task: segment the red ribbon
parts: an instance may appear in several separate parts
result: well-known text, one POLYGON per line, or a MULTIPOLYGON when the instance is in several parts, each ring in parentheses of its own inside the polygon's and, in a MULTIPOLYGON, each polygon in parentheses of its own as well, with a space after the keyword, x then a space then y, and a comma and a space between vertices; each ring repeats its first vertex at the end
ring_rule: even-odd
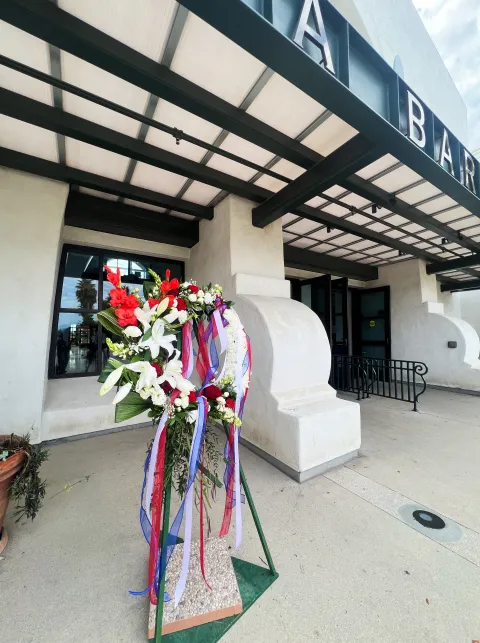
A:
POLYGON ((154 477, 154 485, 152 497, 152 521, 150 543, 150 551, 148 573, 148 584, 151 585, 150 593, 150 600, 152 604, 157 605, 157 599, 154 581, 156 571, 160 545, 160 536, 161 538, 160 524, 162 512, 163 488, 166 436, 166 427, 164 427, 160 439, 154 477))
POLYGON ((204 449, 202 452, 201 477, 200 475, 200 564, 202 575, 204 579, 205 583, 210 590, 213 590, 206 579, 205 573, 204 550, 204 516, 203 518, 204 511, 203 502, 204 504, 203 493, 203 483, 204 461, 204 449))

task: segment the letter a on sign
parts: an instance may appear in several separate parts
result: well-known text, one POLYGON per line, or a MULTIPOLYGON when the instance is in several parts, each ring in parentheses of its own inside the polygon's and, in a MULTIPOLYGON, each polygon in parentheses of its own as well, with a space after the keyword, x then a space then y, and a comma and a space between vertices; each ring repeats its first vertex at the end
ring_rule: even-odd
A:
POLYGON ((335 74, 334 68, 325 28, 319 4, 319 0, 304 0, 304 2, 294 38, 294 42, 303 48, 303 41, 304 37, 308 38, 313 44, 319 48, 322 54, 323 62, 326 69, 335 74), (313 9, 313 17, 316 30, 308 25, 308 20, 313 9))

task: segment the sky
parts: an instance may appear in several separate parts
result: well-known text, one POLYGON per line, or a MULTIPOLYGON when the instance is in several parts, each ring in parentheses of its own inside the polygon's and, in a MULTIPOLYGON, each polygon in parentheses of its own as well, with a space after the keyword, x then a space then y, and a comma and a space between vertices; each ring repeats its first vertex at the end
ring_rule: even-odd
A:
POLYGON ((461 94, 468 110, 469 122, 469 136, 468 147, 472 152, 480 148, 480 0, 412 0, 419 13, 448 70, 461 94))

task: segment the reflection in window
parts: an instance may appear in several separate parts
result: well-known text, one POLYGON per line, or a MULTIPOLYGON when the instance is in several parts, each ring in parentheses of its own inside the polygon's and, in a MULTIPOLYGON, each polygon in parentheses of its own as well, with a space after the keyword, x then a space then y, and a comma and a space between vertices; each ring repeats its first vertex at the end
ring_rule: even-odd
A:
POLYGON ((98 339, 99 335, 98 326, 95 315, 84 315, 72 313, 60 313, 57 326, 55 371, 56 375, 77 374, 89 373, 94 374, 98 372, 98 339))

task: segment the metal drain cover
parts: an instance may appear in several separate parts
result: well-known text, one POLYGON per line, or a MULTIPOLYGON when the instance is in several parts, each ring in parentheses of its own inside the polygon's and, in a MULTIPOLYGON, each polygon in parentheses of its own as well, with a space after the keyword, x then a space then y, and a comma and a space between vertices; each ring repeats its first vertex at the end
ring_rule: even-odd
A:
POLYGON ((415 510, 412 514, 413 518, 419 523, 426 528, 439 530, 440 529, 444 529, 446 525, 445 521, 437 515, 431 512, 423 510, 415 510))

